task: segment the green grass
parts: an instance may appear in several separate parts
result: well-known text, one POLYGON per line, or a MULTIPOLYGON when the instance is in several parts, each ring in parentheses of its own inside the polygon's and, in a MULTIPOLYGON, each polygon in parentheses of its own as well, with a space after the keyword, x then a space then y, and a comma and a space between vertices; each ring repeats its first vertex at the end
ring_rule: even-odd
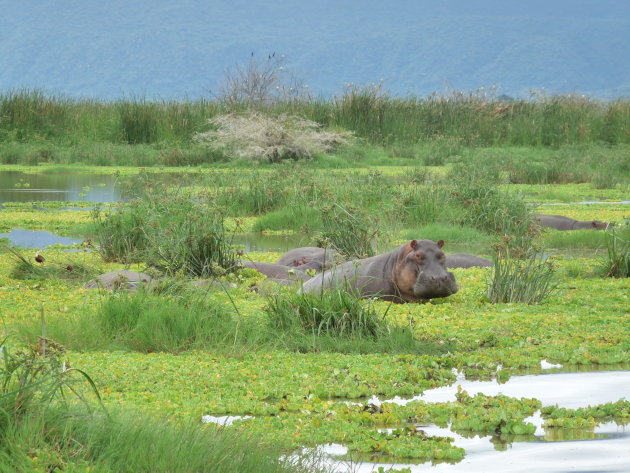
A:
MULTIPOLYGON (((607 102, 563 96, 527 101, 506 102, 472 94, 458 93, 431 96, 425 99, 392 97, 373 87, 351 88, 341 98, 304 101, 278 102, 265 110, 273 115, 298 114, 332 129, 346 129, 372 144, 414 146, 419 143, 434 142, 433 149, 421 158, 428 164, 439 164, 459 154, 461 146, 543 146, 556 148, 565 144, 574 144, 603 142, 612 145, 629 143, 630 106, 628 101, 607 102)), ((24 89, 0 94, 0 142, 22 142, 39 139, 70 143, 86 142, 139 143, 190 143, 194 134, 208 129, 208 119, 231 110, 224 105, 204 100, 190 101, 151 101, 138 97, 109 102, 73 99, 68 97, 48 95, 40 91, 24 89)))
POLYGON ((381 220, 370 215, 370 212, 353 206, 345 206, 334 202, 331 206, 321 207, 322 231, 318 238, 318 246, 325 247, 331 247, 348 258, 364 258, 376 255, 379 248, 387 244, 386 235, 382 228, 381 220))
POLYGON ((310 233, 321 228, 321 219, 319 211, 317 209, 303 205, 293 205, 289 207, 284 207, 278 210, 270 212, 258 218, 255 223, 253 229, 255 231, 278 231, 289 230, 296 232, 310 233))
POLYGON ((495 239, 490 235, 477 229, 459 225, 452 225, 435 223, 427 225, 420 226, 413 229, 405 229, 401 234, 403 238, 408 240, 413 239, 427 239, 435 241, 443 240, 447 243, 473 243, 481 246, 490 244, 495 239))
MULTIPOLYGON (((232 318, 233 310, 222 304, 214 304, 205 300, 202 293, 193 293, 178 296, 158 295, 145 292, 130 294, 122 292, 106 297, 96 309, 73 316, 62 317, 50 322, 47 329, 50 336, 63 345, 75 350, 114 349, 124 349, 147 353, 154 352, 166 352, 177 353, 194 348, 219 348, 238 343, 242 345, 254 339, 243 341, 239 338, 249 334, 243 331, 239 334, 238 323, 232 318)), ((24 325, 21 332, 30 339, 35 338, 38 329, 36 323, 24 325)))
POLYGON ((551 263, 540 258, 538 254, 532 252, 521 259, 510 257, 509 251, 503 250, 498 253, 494 260, 494 270, 487 282, 487 296, 489 301, 493 303, 510 303, 519 302, 529 304, 539 304, 557 288, 557 284, 554 280, 554 269, 551 263))
POLYGON ((296 465, 281 459, 281 452, 258 438, 211 426, 201 426, 198 422, 176 423, 163 419, 126 411, 115 412, 108 417, 100 415, 75 415, 71 412, 52 409, 41 413, 36 411, 25 417, 21 423, 9 426, 0 449, 0 473, 42 473, 54 471, 67 471, 75 473, 187 473, 191 472, 234 473, 245 471, 255 473, 297 473, 324 470, 306 457, 297 458, 296 465))
POLYGON ((196 422, 175 423, 166 418, 159 418, 129 411, 119 411, 112 415, 103 409, 98 391, 92 378, 82 370, 69 367, 63 359, 63 348, 43 336, 34 347, 13 353, 2 342, 2 362, 0 366, 0 473, 22 473, 59 471, 116 473, 161 472, 288 472, 317 471, 318 467, 311 460, 299 455, 294 463, 281 459, 281 452, 260 439, 211 426, 205 427, 196 422))
POLYGON ((546 248, 568 249, 593 248, 604 248, 606 245, 605 233, 603 231, 585 230, 576 230, 574 231, 549 231, 544 233, 541 237, 541 244, 546 248))
POLYGON ((203 277, 235 271, 236 252, 231 248, 231 238, 226 229, 224 210, 216 207, 213 199, 192 199, 177 188, 172 191, 166 191, 165 186, 153 180, 151 175, 140 175, 133 183, 134 191, 141 195, 127 204, 120 203, 103 211, 98 208, 92 213, 94 235, 98 243, 98 250, 105 261, 136 262, 141 260, 169 275, 178 273, 203 277))
POLYGON ((624 226, 619 229, 612 228, 611 230, 605 232, 605 240, 607 251, 607 256, 602 265, 602 271, 606 277, 626 278, 630 277, 630 223, 626 222, 624 226))
POLYGON ((269 298, 264 309, 270 328, 270 333, 275 335, 277 347, 300 352, 367 353, 411 353, 420 355, 446 353, 457 350, 455 344, 424 340, 414 337, 412 327, 393 326, 385 321, 388 309, 380 313, 371 302, 361 300, 350 292, 340 289, 323 292, 319 295, 284 293, 269 298))

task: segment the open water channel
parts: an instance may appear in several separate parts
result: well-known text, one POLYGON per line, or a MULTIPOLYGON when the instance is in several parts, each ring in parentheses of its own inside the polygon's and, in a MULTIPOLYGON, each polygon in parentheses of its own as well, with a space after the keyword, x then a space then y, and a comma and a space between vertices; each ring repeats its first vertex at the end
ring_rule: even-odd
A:
MULTIPOLYGON (((544 429, 542 417, 539 412, 525 420, 536 425, 535 435, 511 439, 488 435, 463 436, 450 430, 433 425, 418 425, 419 429, 432 436, 444 436, 454 438, 454 444, 466 450, 466 457, 457 464, 441 463, 402 464, 382 459, 352 458, 344 446, 332 444, 318 447, 319 452, 327 456, 327 462, 338 471, 359 473, 376 472, 379 467, 400 469, 409 468, 412 473, 430 472, 461 473, 523 473, 527 472, 550 473, 576 472, 583 473, 630 473, 630 426, 611 422, 601 424, 593 430, 544 429)), ((478 393, 494 396, 500 394, 517 398, 535 398, 540 400, 543 406, 557 405, 561 407, 573 409, 617 401, 623 398, 630 399, 630 371, 598 371, 592 372, 565 372, 519 376, 514 376, 503 385, 493 381, 471 381, 460 378, 451 386, 428 390, 421 395, 410 399, 395 398, 390 400, 370 399, 370 403, 389 402, 404 404, 413 400, 422 400, 426 402, 443 402, 454 401, 459 386, 473 396, 478 393)))

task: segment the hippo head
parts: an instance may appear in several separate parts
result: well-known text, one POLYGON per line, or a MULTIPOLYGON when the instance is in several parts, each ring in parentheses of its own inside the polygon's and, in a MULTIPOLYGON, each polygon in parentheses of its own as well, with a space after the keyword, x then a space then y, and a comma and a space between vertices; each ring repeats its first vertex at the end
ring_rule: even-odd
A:
POLYGON ((441 249, 444 244, 443 239, 436 243, 430 240, 412 240, 400 249, 400 254, 394 272, 394 280, 404 299, 429 299, 448 296, 457 292, 458 288, 453 274, 446 269, 446 257, 441 249))
POLYGON ((573 229, 594 229, 599 230, 606 229, 610 225, 605 222, 598 221, 592 220, 594 221, 578 221, 573 225, 573 229))

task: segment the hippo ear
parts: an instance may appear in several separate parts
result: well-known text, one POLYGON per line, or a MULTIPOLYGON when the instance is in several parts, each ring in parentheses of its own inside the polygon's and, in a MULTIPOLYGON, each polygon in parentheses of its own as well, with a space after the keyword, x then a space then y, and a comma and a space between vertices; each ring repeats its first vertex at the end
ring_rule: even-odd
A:
POLYGON ((411 240, 410 243, 411 248, 415 250, 416 249, 418 245, 416 240, 414 239, 415 240, 411 240))
POLYGON ((437 243, 438 247, 441 248, 443 247, 445 243, 444 240, 439 240, 437 243))

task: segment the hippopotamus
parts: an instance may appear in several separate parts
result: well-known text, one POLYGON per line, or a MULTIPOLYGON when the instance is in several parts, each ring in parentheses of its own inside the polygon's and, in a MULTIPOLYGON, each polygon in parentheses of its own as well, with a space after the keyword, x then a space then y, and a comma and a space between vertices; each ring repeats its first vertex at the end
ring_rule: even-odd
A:
POLYGON ((579 221, 568 217, 557 215, 549 215, 537 214, 535 216, 538 222, 541 227, 551 228, 562 231, 585 229, 595 229, 599 230, 608 228, 609 223, 594 220, 592 221, 579 221))
POLYGON ((275 279, 298 280, 307 280, 311 277, 303 271, 297 268, 294 268, 278 264, 258 262, 247 260, 238 260, 238 263, 242 266, 249 269, 255 269, 269 278, 275 279))
POLYGON ((457 292, 458 288, 453 274, 445 268, 446 257, 441 248, 444 244, 443 240, 437 242, 421 239, 415 239, 391 252, 360 260, 347 262, 333 267, 304 283, 301 291, 305 293, 316 294, 325 289, 344 287, 363 297, 376 297, 397 302, 412 302, 440 297, 446 297, 457 292))
POLYGON ((121 270, 104 274, 95 279, 89 281, 82 287, 86 289, 94 289, 101 288, 110 290, 119 289, 123 289, 135 292, 142 283, 150 283, 152 279, 148 274, 126 270, 121 270))
POLYGON ((455 268, 485 267, 489 267, 493 266, 493 262, 491 260, 477 256, 469 254, 450 254, 446 255, 446 267, 450 269, 455 268))
POLYGON ((303 271, 312 269, 318 272, 329 268, 341 261, 339 253, 331 248, 326 249, 315 247, 301 247, 289 251, 279 258, 277 264, 294 267, 303 271))

